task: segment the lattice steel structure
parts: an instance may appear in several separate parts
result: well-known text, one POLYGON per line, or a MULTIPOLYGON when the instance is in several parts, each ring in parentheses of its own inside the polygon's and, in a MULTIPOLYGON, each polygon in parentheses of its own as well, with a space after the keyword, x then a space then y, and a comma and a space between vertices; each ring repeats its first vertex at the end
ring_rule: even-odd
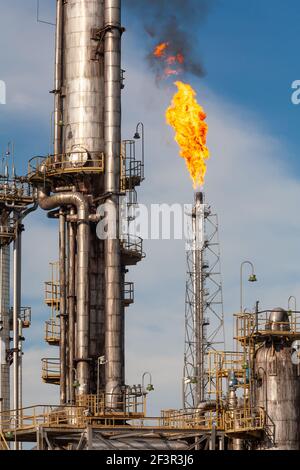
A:
POLYGON ((212 213, 210 206, 204 203, 204 193, 196 193, 195 202, 192 212, 189 226, 190 232, 189 243, 187 247, 187 272, 185 314, 185 343, 183 389, 183 400, 184 408, 196 408, 199 403, 207 399, 208 378, 207 367, 207 356, 210 351, 218 348, 223 349, 225 341, 222 284, 220 264, 220 251, 218 231, 218 220, 217 215, 212 213))

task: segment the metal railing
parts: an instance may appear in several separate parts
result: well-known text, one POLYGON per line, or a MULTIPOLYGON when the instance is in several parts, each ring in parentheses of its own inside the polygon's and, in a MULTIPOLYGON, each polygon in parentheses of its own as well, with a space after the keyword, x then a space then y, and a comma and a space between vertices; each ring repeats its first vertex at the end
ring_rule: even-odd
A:
POLYGON ((109 394, 102 393, 98 395, 82 395, 77 397, 77 406, 82 407, 89 412, 89 417, 101 417, 113 415, 122 415, 122 420, 125 417, 145 417, 146 411, 146 395, 143 393, 137 394, 133 394, 125 392, 118 395, 113 393, 109 394), (114 402, 114 411, 110 407, 110 403, 114 402))
MULTIPOLYGON (((3 418, 2 427, 4 436, 7 440, 7 434, 12 431, 31 429, 43 425, 51 427, 67 426, 72 427, 76 427, 81 424, 83 424, 83 420, 79 419, 84 417, 84 409, 73 406, 45 405, 35 405, 37 406, 22 408, 19 412, 18 422, 15 421, 16 410, 10 410, 10 417, 3 418)), ((4 415, 7 416, 7 411, 4 415)))
POLYGON ((59 282, 56 282, 48 281, 46 282, 45 283, 45 301, 46 305, 51 306, 55 306, 58 308, 60 301, 60 286, 59 282))
POLYGON ((240 431, 248 431, 261 430, 265 428, 266 421, 266 417, 265 410, 261 409, 253 411, 249 409, 240 409, 242 410, 228 411, 224 413, 224 431, 227 433, 236 433, 240 431))
POLYGON ((65 174, 76 173, 80 172, 85 173, 104 173, 104 154, 100 152, 93 152, 79 151, 74 149, 74 152, 70 152, 58 155, 49 155, 46 157, 37 156, 32 158, 29 162, 28 167, 28 175, 29 179, 36 177, 48 177, 65 174))
POLYGON ((60 292, 59 269, 59 263, 57 262, 50 263, 51 271, 51 280, 44 283, 45 287, 45 294, 44 301, 47 306, 52 307, 53 314, 54 316, 54 310, 57 311, 59 310, 60 300, 60 292))
POLYGON ((42 378, 45 382, 50 383, 59 383, 60 379, 60 359, 58 358, 42 358, 42 378))
POLYGON ((9 218, 6 224, 0 225, 0 246, 3 245, 1 246, 8 244, 15 238, 16 232, 16 226, 14 220, 11 218, 9 218))
POLYGON ((137 397, 131 397, 123 410, 121 401, 117 409, 113 410, 106 408, 104 396, 83 396, 79 398, 76 406, 66 405, 55 406, 47 405, 38 405, 20 410, 18 423, 14 420, 15 410, 10 410, 10 416, 3 412, 3 430, 4 438, 8 439, 9 434, 21 430, 30 430, 35 429, 39 426, 53 427, 57 428, 61 427, 73 429, 83 428, 92 423, 99 428, 114 427, 129 429, 152 429, 168 431, 179 430, 198 430, 209 432, 214 428, 227 433, 238 433, 264 430, 266 423, 266 416, 263 409, 259 410, 254 414, 247 410, 225 411, 221 413, 211 412, 203 414, 196 410, 164 410, 160 417, 145 417, 145 404, 141 403, 141 411, 136 411, 137 397))
POLYGON ((199 410, 188 409, 184 410, 166 410, 162 411, 161 422, 161 426, 174 429, 199 429, 208 431, 215 427, 218 429, 223 429, 223 418, 222 414, 218 414, 212 411, 205 413, 201 413, 199 410))
MULTIPOLYGON (((22 321, 22 327, 25 328, 29 328, 31 324, 32 311, 31 307, 21 307, 20 309, 18 318, 22 321)), ((13 307, 11 307, 9 311, 10 328, 12 329, 13 323, 13 307)))
POLYGON ((19 181, 22 179, 17 177, 13 179, 0 175, 0 200, 2 201, 19 204, 23 202, 25 203, 29 203, 33 202, 33 195, 32 186, 27 182, 19 181))
POLYGON ((145 253, 143 251, 143 239, 139 237, 131 235, 127 234, 129 235, 122 236, 124 237, 121 240, 121 247, 124 251, 132 253, 134 255, 138 256, 139 258, 143 258, 145 257, 145 253))
POLYGON ((132 282, 125 282, 124 285, 124 303, 127 305, 132 304, 134 301, 134 283, 132 282))
POLYGON ((134 189, 134 187, 139 186, 144 179, 144 163, 143 159, 141 160, 136 159, 135 140, 125 140, 122 142, 121 153, 121 191, 129 191, 134 189))
POLYGON ((235 314, 236 322, 236 339, 240 341, 246 341, 247 339, 259 336, 271 335, 292 336, 300 336, 300 312, 288 310, 288 321, 279 321, 281 322, 270 321, 270 317, 271 311, 267 310, 267 311, 257 313, 235 314))
POLYGON ((20 310, 20 318, 22 322, 24 328, 28 328, 31 324, 32 311, 31 307, 21 307, 20 310))
POLYGON ((60 339, 60 320, 56 318, 54 318, 45 322, 45 341, 50 344, 54 344, 56 345, 59 343, 60 339))
POLYGON ((7 451, 11 450, 10 449, 4 436, 3 432, 0 429, 0 450, 7 451))

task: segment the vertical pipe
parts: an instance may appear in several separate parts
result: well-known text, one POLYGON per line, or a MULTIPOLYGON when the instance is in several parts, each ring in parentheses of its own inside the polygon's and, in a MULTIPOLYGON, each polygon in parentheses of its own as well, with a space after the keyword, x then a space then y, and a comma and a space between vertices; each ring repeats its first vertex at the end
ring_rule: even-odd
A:
POLYGON ((18 247, 19 233, 17 233, 13 246, 13 406, 14 410, 18 410, 19 406, 18 395, 18 316, 19 312, 18 295, 18 268, 19 270, 18 261, 18 247))
POLYGON ((20 317, 18 320, 18 333, 19 339, 18 346, 19 352, 18 371, 19 379, 18 384, 19 404, 20 410, 22 407, 22 401, 23 403, 22 396, 22 385, 23 387, 22 380, 22 361, 23 347, 22 343, 23 341, 22 337, 23 337, 22 323, 22 319, 20 317))
POLYGON ((66 245, 65 222, 65 214, 61 208, 59 215, 59 266, 60 288, 60 400, 61 404, 66 404, 66 378, 67 374, 66 361, 66 245))
POLYGON ((77 265, 78 272, 77 287, 77 372, 77 377, 80 383, 78 391, 79 395, 89 394, 90 369, 89 362, 89 278, 88 274, 89 270, 89 234, 88 209, 85 212, 84 219, 79 216, 78 229, 78 242, 77 265))
MULTIPOLYGON (((7 356, 7 352, 10 346, 10 266, 10 245, 0 246, 0 327, 1 325, 0 332, 0 408, 1 412, 10 410, 10 365, 7 356)), ((4 421, 9 416, 1 415, 0 420, 0 430, 2 423, 2 416, 4 421)))
POLYGON ((76 347, 77 355, 76 359, 77 363, 77 378, 79 382, 78 394, 88 394, 89 388, 89 275, 89 235, 90 231, 89 222, 89 204, 83 195, 77 192, 63 193, 59 193, 49 196, 41 186, 38 190, 38 202, 41 208, 45 210, 50 210, 59 207, 69 205, 76 206, 78 219, 77 226, 77 243, 78 247, 77 260, 77 292, 77 321, 76 325, 77 329, 76 334, 77 343, 76 347))
POLYGON ((55 59, 55 80, 54 97, 55 95, 54 104, 55 121, 54 128, 54 153, 56 156, 62 153, 62 137, 63 125, 62 127, 63 113, 62 86, 63 82, 63 40, 64 8, 64 4, 63 0, 57 0, 56 27, 56 36, 55 59))
POLYGON ((121 352, 122 364, 121 362, 122 370, 122 377, 124 380, 125 374, 125 282, 126 268, 122 265, 121 272, 121 294, 122 292, 121 299, 121 348, 121 352))
MULTIPOLYGON (((19 328, 18 321, 20 314, 21 277, 21 228, 18 221, 17 224, 17 228, 13 248, 13 405, 15 412, 15 425, 18 426, 19 416, 19 410, 20 406, 19 399, 19 328)), ((19 446, 17 442, 15 442, 15 450, 18 450, 19 446)))
MULTIPOLYGON (((22 360, 23 352, 23 325, 22 320, 20 317, 18 320, 18 325, 19 329, 18 333, 19 337, 19 347, 18 345, 19 353, 18 371, 19 379, 18 388, 19 402, 19 406, 20 410, 18 418, 21 426, 22 426, 23 410, 22 412, 23 404, 23 358, 22 360)), ((22 443, 19 443, 19 450, 22 450, 22 443)))
POLYGON ((203 296, 203 291, 204 287, 203 282, 203 239, 204 235, 203 231, 204 227, 203 220, 204 214, 202 214, 203 197, 203 193, 197 193, 196 196, 194 220, 194 237, 196 246, 194 252, 194 275, 195 283, 194 287, 195 291, 195 345, 196 367, 196 375, 197 379, 196 388, 196 406, 205 399, 204 357, 205 353, 204 321, 203 314, 204 309, 203 296))
POLYGON ((104 48, 104 86, 105 90, 104 117, 105 155, 106 160, 105 183, 105 192, 110 195, 107 200, 107 209, 114 219, 116 230, 115 238, 110 236, 105 242, 105 274, 106 286, 105 303, 106 325, 105 345, 106 353, 106 391, 107 407, 117 408, 120 399, 121 387, 124 382, 124 378, 122 374, 122 330, 121 307, 121 277, 120 244, 118 235, 119 227, 119 207, 120 173, 121 123, 121 7, 120 0, 104 0, 104 21, 106 29, 104 48))
MULTIPOLYGON (((69 254, 68 277, 69 280, 68 285, 68 317, 69 321, 68 324, 69 346, 69 395, 70 403, 73 404, 75 400, 74 386, 73 386, 75 377, 74 376, 74 372, 75 330, 75 230, 73 222, 69 222, 69 254)), ((72 208, 69 214, 74 215, 75 212, 72 208)))

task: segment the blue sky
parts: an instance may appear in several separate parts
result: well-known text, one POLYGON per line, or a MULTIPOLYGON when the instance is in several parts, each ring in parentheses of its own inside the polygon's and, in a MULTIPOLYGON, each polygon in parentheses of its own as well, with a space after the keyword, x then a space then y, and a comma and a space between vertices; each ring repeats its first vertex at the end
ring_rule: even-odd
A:
MULTIPOLYGON (((299 256, 300 221, 297 216, 300 194, 300 169, 298 160, 300 108, 291 104, 291 83, 300 77, 297 49, 300 12, 300 3, 295 0, 289 0, 284 4, 278 0, 216 0, 206 20, 197 33, 199 54, 207 72, 204 78, 187 77, 198 92, 198 98, 208 114, 210 150, 213 158, 209 161, 206 186, 207 198, 219 215, 221 240, 226 322, 231 325, 231 315, 239 306, 239 267, 242 260, 250 258, 255 264, 259 281, 256 285, 245 287, 245 303, 250 309, 258 298, 264 307, 285 306, 289 295, 299 296, 299 256)), ((184 243, 178 242, 146 242, 147 259, 131 271, 129 279, 136 281, 136 303, 127 311, 127 382, 138 383, 144 370, 152 370, 156 392, 151 398, 150 411, 180 406, 181 375, 183 356, 185 265, 184 243)), ((48 153, 50 137, 49 132, 53 97, 47 93, 53 88, 53 27, 35 23, 35 0, 0 0, 0 79, 7 83, 7 105, 0 107, 0 149, 4 150, 8 140, 15 140, 19 172, 25 171, 29 157, 48 153)), ((123 21, 127 31, 124 35, 123 66, 126 70, 126 87, 123 93, 123 138, 131 137, 136 123, 141 120, 145 122, 147 144, 146 179, 139 198, 140 202, 169 202, 192 203, 193 191, 190 180, 173 138, 173 132, 165 125, 164 112, 172 97, 173 87, 157 87, 144 59, 148 51, 139 18, 133 18, 124 10, 123 21)), ((24 237, 23 286, 23 304, 32 304, 34 324, 30 332, 26 332, 25 381, 26 403, 43 396, 49 403, 56 398, 54 388, 40 384, 40 356, 54 355, 54 350, 43 346, 43 324, 50 312, 43 306, 43 282, 48 276, 48 262, 56 259, 57 238, 54 222, 49 222, 40 211, 27 221, 24 237)), ((41 14, 45 20, 53 18, 53 0, 41 0, 41 14)))
MULTIPOLYGON (((188 77, 203 94, 207 86, 225 98, 244 106, 246 111, 258 113, 264 126, 285 140, 291 151, 292 158, 288 162, 297 172, 298 166, 297 150, 299 142, 298 123, 299 108, 291 103, 291 83, 300 76, 297 54, 298 31, 300 16, 300 4, 295 0, 289 0, 283 5, 280 0, 215 0, 207 18, 198 31, 199 45, 199 55, 206 71, 206 75, 200 82, 193 77, 188 77)), ((44 113, 38 125, 33 126, 29 115, 25 121, 22 115, 13 114, 9 108, 1 108, 1 137, 9 136, 13 128, 17 147, 24 154, 28 151, 28 156, 48 151, 45 141, 48 137, 49 122, 45 113, 51 110, 52 99, 46 92, 52 88, 52 58, 51 43, 53 27, 35 23, 35 0, 26 0, 26 2, 1 0, 1 6, 10 11, 10 18, 13 22, 13 11, 18 17, 22 10, 27 13, 27 23, 31 28, 31 34, 36 35, 36 43, 33 50, 26 50, 30 58, 23 55, 22 61, 15 61, 11 46, 17 42, 14 38, 14 28, 9 24, 2 30, 1 37, 2 48, 9 52, 10 57, 0 64, 0 79, 5 80, 12 72, 18 74, 20 81, 25 70, 39 54, 48 55, 47 74, 45 68, 36 67, 33 73, 42 75, 41 81, 44 85, 44 113)), ((123 15, 123 22, 128 30, 124 37, 124 68, 128 57, 133 54, 132 47, 141 59, 147 51, 148 41, 144 41, 140 22, 138 18, 132 18, 124 8, 123 15), (138 41, 128 47, 128 37, 138 31, 138 41)), ((54 21, 53 0, 41 0, 41 19, 54 21)), ((7 87, 9 100, 13 91, 8 80, 7 87)), ((5 22, 5 14, 1 20, 5 22)))
MULTIPOLYGON (((223 97, 246 107, 248 111, 258 113, 264 121, 264 125, 286 141, 293 151, 293 163, 298 168, 297 150, 299 143, 299 108, 292 105, 290 98, 291 94, 291 83, 300 76, 298 52, 300 9, 300 4, 295 0, 288 0, 284 3, 279 0, 213 0, 209 15, 198 31, 198 41, 199 55, 206 70, 206 77, 200 82, 191 78, 198 88, 204 88, 208 86, 223 97)), ((132 20, 124 13, 125 24, 131 24, 132 20)), ((140 35, 138 44, 143 47, 143 41, 140 35)))

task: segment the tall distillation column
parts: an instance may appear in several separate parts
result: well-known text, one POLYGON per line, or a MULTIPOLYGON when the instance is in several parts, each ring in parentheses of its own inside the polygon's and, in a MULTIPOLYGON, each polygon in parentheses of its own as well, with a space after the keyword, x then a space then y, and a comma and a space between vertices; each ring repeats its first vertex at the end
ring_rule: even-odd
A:
POLYGON ((37 173, 32 178, 38 188, 38 200, 41 207, 46 210, 62 208, 60 217, 61 249, 60 258, 66 256, 66 260, 60 259, 60 291, 61 303, 60 362, 61 369, 60 386, 61 403, 74 401, 74 383, 78 383, 76 390, 77 394, 96 393, 97 371, 98 357, 104 355, 104 267, 103 242, 96 237, 96 216, 92 221, 90 216, 96 214, 98 204, 97 200, 104 195, 104 57, 103 50, 104 14, 104 0, 71 0, 67 2, 57 0, 55 90, 54 154, 43 169, 46 177, 43 185, 37 183, 37 173), (69 240, 64 244, 64 234, 68 234, 69 240), (72 336, 68 333, 71 325, 72 336))
POLYGON ((32 159, 30 179, 37 189, 37 197, 40 207, 49 212, 49 217, 60 220, 60 336, 60 391, 61 403, 73 403, 78 395, 106 393, 106 406, 117 410, 125 383, 124 372, 124 274, 127 264, 134 265, 143 257, 141 240, 138 244, 119 238, 119 198, 139 185, 143 179, 143 163, 130 159, 128 172, 126 151, 121 157, 121 34, 121 0, 57 0, 55 91, 54 155, 41 161, 38 156, 32 159), (107 221, 109 237, 100 238, 97 228, 101 215, 107 221))

